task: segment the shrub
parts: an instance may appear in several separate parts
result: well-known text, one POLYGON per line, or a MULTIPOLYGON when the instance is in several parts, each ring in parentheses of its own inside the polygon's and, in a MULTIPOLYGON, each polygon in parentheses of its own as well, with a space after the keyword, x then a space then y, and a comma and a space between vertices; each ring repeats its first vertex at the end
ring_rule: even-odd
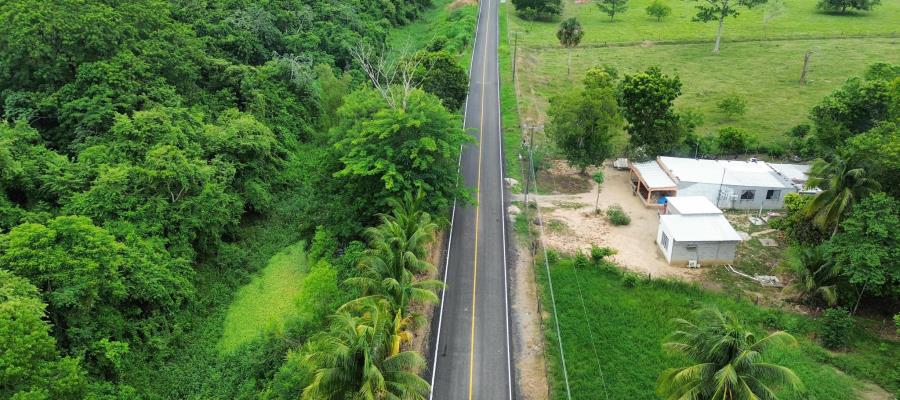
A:
POLYGON ((718 110, 724 114, 729 119, 743 115, 746 112, 747 102, 742 96, 736 94, 732 94, 727 96, 718 102, 717 105, 718 110))
POLYGON ((630 224, 631 220, 629 216, 624 211, 621 206, 615 204, 610 206, 607 210, 607 217, 612 224, 617 226, 621 226, 630 224))
POLYGON ((622 283, 623 281, 623 286, 627 288, 632 288, 638 285, 639 279, 637 275, 638 274, 630 273, 625 273, 623 276, 622 283))
POLYGON ((334 234, 328 229, 321 225, 316 227, 315 233, 308 253, 308 258, 314 262, 320 260, 331 260, 338 247, 338 244, 334 234))
POLYGON ((595 265, 599 265, 603 262, 605 258, 613 255, 617 253, 615 249, 608 247, 604 247, 592 246, 591 251, 591 259, 595 265))
POLYGON ((895 325, 897 329, 897 334, 900 335, 900 314, 898 314, 893 317, 893 318, 895 325))
POLYGON ((779 315, 773 312, 768 312, 763 319, 763 325, 767 328, 772 329, 779 330, 783 329, 783 325, 779 315))
POLYGON ((830 308, 825 311, 822 321, 822 325, 820 329, 820 336, 824 346, 831 349, 842 347, 848 344, 850 336, 850 332, 853 326, 853 320, 846 308, 838 307, 836 308, 830 308))
POLYGON ((658 23, 662 18, 671 15, 671 7, 665 4, 659 0, 655 0, 652 4, 645 9, 647 14, 656 18, 658 23))
POLYGON ((586 268, 590 266, 590 262, 588 258, 585 254, 580 251, 576 254, 574 262, 576 268, 586 268))
POLYGON ((559 255, 553 250, 546 250, 546 254, 547 262, 550 264, 554 264, 558 262, 559 260, 559 255))
POLYGON ((728 126, 719 130, 717 137, 717 142, 719 149, 721 152, 734 155, 743 154, 747 151, 755 139, 753 135, 744 129, 732 127, 728 126))

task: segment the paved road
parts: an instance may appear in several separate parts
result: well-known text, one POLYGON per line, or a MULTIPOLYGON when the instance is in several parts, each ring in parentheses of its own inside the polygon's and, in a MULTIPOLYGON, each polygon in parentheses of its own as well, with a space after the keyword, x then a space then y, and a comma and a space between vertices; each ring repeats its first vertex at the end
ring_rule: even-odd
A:
POLYGON ((461 159, 461 171, 467 186, 477 189, 477 205, 460 205, 454 209, 448 255, 444 273, 446 285, 433 340, 434 347, 432 376, 433 400, 511 400, 513 387, 511 370, 506 259, 506 237, 502 156, 500 133, 498 61, 497 57, 499 0, 481 0, 476 37, 470 75, 469 94, 466 105, 465 127, 479 140, 464 149, 461 159))

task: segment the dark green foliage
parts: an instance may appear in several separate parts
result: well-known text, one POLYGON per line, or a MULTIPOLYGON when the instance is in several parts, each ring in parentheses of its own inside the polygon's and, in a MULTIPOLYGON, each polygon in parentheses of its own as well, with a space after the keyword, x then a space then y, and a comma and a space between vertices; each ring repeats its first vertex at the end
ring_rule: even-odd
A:
POLYGON ((341 122, 330 132, 336 141, 334 150, 342 166, 334 175, 349 195, 348 200, 374 211, 384 210, 388 199, 403 193, 428 192, 427 209, 433 211, 446 209, 454 199, 466 195, 458 180, 457 164, 460 146, 471 139, 459 126, 458 120, 442 106, 438 98, 421 90, 412 90, 405 101, 405 108, 394 108, 375 90, 363 89, 349 95, 338 113, 341 122))
POLYGON ((619 87, 619 104, 622 109, 622 113, 627 121, 626 128, 630 136, 629 143, 632 148, 643 148, 651 158, 669 151, 680 142, 683 132, 679 117, 672 108, 675 100, 681 93, 681 82, 677 75, 671 77, 662 73, 658 67, 651 67, 645 71, 632 75, 625 75, 619 87))
POLYGON ((417 66, 414 79, 421 84, 423 90, 438 97, 446 108, 451 111, 459 110, 462 106, 468 91, 468 78, 465 70, 459 65, 455 56, 445 50, 436 52, 421 52, 416 54, 415 59, 417 66))
POLYGON ((746 112, 747 102, 743 97, 737 94, 731 94, 719 101, 716 105, 718 110, 725 115, 727 119, 732 119, 741 116, 746 112))
POLYGON ((54 335, 71 354, 81 354, 85 352, 92 357, 98 356, 95 351, 101 340, 141 340, 145 335, 165 332, 167 325, 164 318, 192 297, 193 289, 189 279, 191 274, 186 262, 169 256, 159 244, 126 234, 124 241, 119 241, 107 231, 93 225, 89 219, 82 217, 56 217, 45 225, 29 223, 20 225, 0 238, 0 263, 18 275, 27 278, 37 286, 48 305, 48 316, 55 326, 54 335))
POLYGON ((548 135, 565 156, 569 163, 583 171, 590 165, 601 165, 604 160, 612 156, 614 135, 621 123, 611 78, 599 68, 592 68, 588 73, 584 89, 567 91, 551 99, 548 112, 549 122, 547 129, 548 135))
POLYGON ((574 263, 575 267, 580 268, 587 268, 591 263, 589 258, 583 253, 579 251, 575 256, 574 261, 574 263))
POLYGON ((616 250, 612 248, 608 247, 604 247, 592 246, 590 254, 591 260, 595 265, 599 265, 606 260, 606 258, 615 254, 616 254, 616 250))
POLYGON ((321 260, 327 261, 331 260, 338 248, 338 243, 333 233, 324 226, 321 225, 316 227, 315 233, 311 243, 310 248, 307 254, 310 260, 317 262, 321 260))
MULTIPOLYGON (((848 138, 871 129, 879 122, 888 118, 892 102, 896 102, 896 94, 892 94, 890 80, 886 80, 884 74, 873 71, 866 80, 856 77, 849 79, 839 88, 834 91, 811 110, 810 117, 815 127, 815 139, 819 151, 825 154, 831 153, 842 145, 848 138)), ((878 67, 875 71, 884 71, 889 69, 878 67)))
POLYGON ((624 287, 629 288, 633 288, 638 285, 639 281, 639 278, 637 274, 631 273, 624 273, 622 279, 622 283, 624 287))
POLYGON ((841 230, 828 242, 827 247, 836 265, 840 266, 842 272, 856 289, 860 297, 866 294, 873 294, 883 296, 900 296, 900 246, 896 245, 900 242, 900 202, 884 193, 877 193, 856 204, 841 225, 841 230))
POLYGON ((841 14, 845 14, 849 8, 850 9, 864 11, 868 11, 881 3, 881 0, 820 0, 817 5, 818 9, 828 12, 838 12, 841 14))
POLYGON ((835 349, 843 347, 848 344, 853 326, 853 320, 849 312, 844 308, 839 307, 837 308, 829 308, 823 314, 819 337, 823 344, 830 349, 835 349))
POLYGON ((611 205, 607 210, 606 214, 608 219, 613 225, 620 226, 627 225, 631 223, 631 219, 619 205, 611 205))
POLYGON ((669 16, 671 13, 671 7, 659 0, 654 0, 646 9, 647 14, 656 18, 658 22, 663 18, 669 16))
POLYGON ((827 237, 827 233, 814 223, 813 218, 806 211, 809 203, 813 198, 809 196, 805 196, 794 193, 785 194, 785 216, 777 219, 770 220, 770 224, 775 228, 784 231, 787 236, 792 242, 802 244, 815 246, 823 242, 827 237))
POLYGON ((867 132, 851 137, 839 151, 843 157, 856 159, 865 169, 873 180, 879 182, 884 191, 896 198, 900 197, 900 174, 896 173, 900 170, 900 123, 894 122, 883 122, 867 132))
POLYGON ((740 128, 730 127, 725 127, 720 129, 717 136, 718 147, 723 154, 736 155, 745 154, 752 144, 756 140, 754 136, 745 130, 740 128))
POLYGON ((545 17, 553 16, 561 14, 563 6, 562 0, 512 0, 512 4, 519 13, 522 13, 529 9, 538 15, 545 17))
POLYGON ((83 399, 87 381, 77 359, 59 356, 56 346, 56 340, 50 335, 52 326, 43 319, 45 304, 41 302, 37 288, 24 279, 0 268, 0 397, 5 398, 40 399, 83 399))
POLYGON ((628 7, 628 0, 597 0, 596 3, 601 12, 605 13, 610 16, 610 21, 613 21, 615 19, 615 15, 627 11, 628 7))

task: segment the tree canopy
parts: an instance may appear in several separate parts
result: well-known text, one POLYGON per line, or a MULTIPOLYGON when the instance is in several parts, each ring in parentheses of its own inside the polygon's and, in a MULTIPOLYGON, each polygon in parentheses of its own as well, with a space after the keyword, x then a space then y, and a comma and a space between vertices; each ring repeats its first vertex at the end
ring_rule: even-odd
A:
POLYGON ((619 86, 619 103, 622 113, 627 121, 626 128, 630 136, 629 143, 632 148, 645 148, 650 157, 665 153, 675 147, 680 141, 683 131, 679 117, 673 109, 674 100, 681 94, 681 81, 677 75, 672 76, 664 75, 658 67, 651 67, 645 71, 630 75, 625 75, 619 86))

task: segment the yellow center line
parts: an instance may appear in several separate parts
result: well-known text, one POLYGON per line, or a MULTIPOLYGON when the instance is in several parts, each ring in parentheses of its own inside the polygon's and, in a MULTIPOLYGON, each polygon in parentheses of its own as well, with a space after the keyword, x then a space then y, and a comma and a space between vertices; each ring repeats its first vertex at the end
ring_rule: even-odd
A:
POLYGON ((487 7, 488 16, 486 24, 483 64, 479 138, 479 146, 477 186, 474 247, 473 266, 473 283, 471 321, 471 333, 469 367, 468 399, 472 400, 474 373, 475 339, 476 319, 477 276, 478 266, 478 246, 479 230, 480 208, 480 188, 482 165, 482 160, 484 116, 484 104, 486 85, 487 60, 489 44, 490 26, 490 0, 487 0, 487 7))

